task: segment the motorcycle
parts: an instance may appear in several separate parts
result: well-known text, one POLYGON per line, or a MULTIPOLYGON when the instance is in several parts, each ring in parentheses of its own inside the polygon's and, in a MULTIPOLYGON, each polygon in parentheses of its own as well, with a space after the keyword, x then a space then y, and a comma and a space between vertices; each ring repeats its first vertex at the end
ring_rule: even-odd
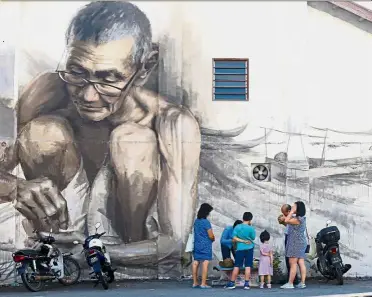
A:
POLYGON ((343 285, 343 275, 351 269, 351 264, 346 264, 344 265, 341 257, 339 247, 340 233, 339 229, 335 226, 330 226, 331 222, 329 219, 326 223, 326 227, 319 231, 315 238, 317 258, 317 267, 319 271, 323 276, 329 280, 337 280, 338 285, 343 285))
MULTIPOLYGON (((96 280, 96 284, 101 283, 104 289, 107 290, 109 286, 108 284, 114 282, 114 269, 112 269, 111 262, 109 254, 106 250, 106 248, 103 244, 102 240, 100 238, 107 232, 99 233, 98 234, 98 230, 101 225, 100 223, 95 224, 96 232, 94 235, 89 235, 85 240, 83 244, 83 249, 82 253, 84 252, 87 263, 93 270, 90 275, 95 274, 92 278, 96 280)), ((79 244, 79 241, 74 241, 74 244, 79 244)))
POLYGON ((80 278, 81 270, 80 266, 76 260, 71 257, 73 253, 61 253, 59 249, 54 246, 55 239, 52 235, 52 231, 50 231, 49 235, 45 237, 39 235, 39 238, 35 244, 31 249, 22 249, 17 251, 12 255, 18 275, 20 275, 23 283, 28 290, 32 292, 38 292, 43 288, 46 281, 51 281, 56 279, 64 286, 76 284, 80 278), (71 277, 71 270, 75 268, 76 273, 76 277, 71 277))

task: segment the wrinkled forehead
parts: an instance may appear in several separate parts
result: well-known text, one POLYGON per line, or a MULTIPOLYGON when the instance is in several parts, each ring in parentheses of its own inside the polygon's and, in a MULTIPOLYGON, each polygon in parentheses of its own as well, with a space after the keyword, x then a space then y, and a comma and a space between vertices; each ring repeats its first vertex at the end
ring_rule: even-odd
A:
POLYGON ((66 64, 77 64, 89 71, 93 72, 102 70, 115 68, 122 72, 130 72, 134 70, 135 66, 133 55, 135 42, 131 36, 123 39, 100 44, 96 44, 92 42, 80 41, 73 41, 69 46, 66 59, 66 64))

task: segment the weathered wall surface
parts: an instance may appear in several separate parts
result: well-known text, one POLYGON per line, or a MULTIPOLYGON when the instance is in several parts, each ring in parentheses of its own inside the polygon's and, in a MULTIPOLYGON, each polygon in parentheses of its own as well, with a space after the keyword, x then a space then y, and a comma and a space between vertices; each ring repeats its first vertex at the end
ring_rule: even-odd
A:
MULTIPOLYGON (((198 174, 197 204, 207 202, 215 208, 210 219, 218 239, 224 227, 240 217, 247 210, 254 214, 254 224, 259 232, 265 229, 271 233, 274 244, 279 251, 283 249, 283 229, 276 222, 281 204, 304 200, 308 208, 308 230, 313 237, 329 218, 341 229, 342 254, 346 262, 354 265, 349 275, 372 275, 371 240, 368 231, 372 224, 370 191, 371 183, 371 120, 369 116, 371 92, 372 62, 369 54, 372 49, 372 39, 370 35, 344 22, 309 7, 303 2, 238 2, 234 3, 188 2, 177 3, 169 2, 139 2, 135 4, 146 13, 153 27, 154 42, 158 42, 161 62, 149 85, 172 102, 187 106, 196 118, 201 132, 201 142, 192 148, 200 147, 198 174), (212 58, 250 58, 250 102, 212 102, 212 58), (255 182, 251 175, 251 163, 272 162, 272 182, 255 182)), ((55 70, 65 53, 64 34, 70 19, 83 2, 51 3, 24 3, 4 3, 0 4, 1 24, 1 35, 5 40, 0 46, 0 96, 14 100, 1 108, 2 153, 14 142, 14 127, 8 118, 22 88, 41 72, 55 70), (53 11, 59 13, 57 22, 53 11)), ((3 250, 10 251, 23 246, 26 235, 22 223, 24 219, 14 208, 13 204, 4 199, 0 207, 0 240, 3 250)), ((166 275, 177 276, 182 270, 178 259, 182 256, 182 245, 176 240, 175 256, 170 261, 151 268, 125 260, 119 264, 124 277, 154 277, 166 275)), ((177 197, 178 203, 167 211, 177 215, 193 216, 195 206, 188 202, 192 197, 181 188, 192 177, 183 176, 171 186, 173 193, 166 193, 167 197, 177 197)), ((155 202, 146 225, 149 239, 158 241, 153 250, 141 241, 133 247, 143 248, 143 254, 161 254, 167 245, 160 239, 162 231, 154 228, 153 221, 162 221, 155 202)), ((102 178, 92 193, 101 199, 109 199, 99 190, 107 187, 102 178)), ((189 230, 183 218, 175 227, 184 239, 189 230)), ((106 230, 116 236, 107 214, 102 219, 106 230)), ((179 143, 185 143, 184 127, 177 130, 179 143)), ((220 259, 219 243, 214 243, 214 257, 220 259)), ((18 166, 13 172, 23 178, 22 166, 18 166)), ((71 192, 64 190, 63 195, 76 195, 76 187, 71 192)), ((93 147, 96 134, 89 138, 93 147)), ((138 186, 134 180, 128 187, 138 186)), ((120 247, 112 247, 114 255, 120 247)), ((40 143, 49 141, 40 136, 40 143)), ((3 253, 4 261, 10 255, 3 253)), ((140 136, 132 141, 140 142, 140 136)), ((194 144, 199 142, 193 137, 194 144)))

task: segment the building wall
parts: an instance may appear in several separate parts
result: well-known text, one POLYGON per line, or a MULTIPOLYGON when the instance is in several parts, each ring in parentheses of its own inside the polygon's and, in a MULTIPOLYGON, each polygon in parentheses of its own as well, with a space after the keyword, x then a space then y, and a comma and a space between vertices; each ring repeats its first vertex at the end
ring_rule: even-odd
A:
MULTIPOLYGON (((159 43, 161 63, 158 72, 153 75, 152 86, 175 103, 181 103, 189 108, 197 120, 201 131, 200 156, 197 203, 209 202, 214 208, 210 219, 217 238, 214 248, 214 259, 220 259, 219 237, 225 226, 240 218, 245 210, 254 213, 254 224, 258 232, 266 229, 271 233, 273 246, 283 253, 283 228, 276 223, 281 204, 304 200, 307 206, 308 231, 313 238, 329 218, 340 228, 343 260, 353 265, 350 275, 371 275, 369 232, 372 221, 369 211, 371 201, 369 194, 371 183, 370 171, 371 143, 369 108, 371 91, 371 60, 368 54, 372 48, 371 35, 340 20, 307 6, 305 2, 179 2, 139 2, 135 4, 149 16, 153 29, 154 41, 159 43), (212 102, 212 58, 249 58, 250 84, 250 97, 248 102, 212 102), (271 163, 272 175, 271 182, 255 182, 251 175, 251 163, 271 163), (233 133, 236 129, 245 126, 240 133, 233 133), (206 135, 213 130, 217 136, 206 135)), ((8 61, 4 72, 9 84, 0 85, 0 95, 9 98, 13 92, 13 107, 18 97, 18 93, 33 77, 47 70, 54 70, 65 53, 64 32, 72 15, 84 2, 48 3, 23 3, 1 3, 3 15, 14 16, 6 20, 13 33, 4 35, 6 39, 0 53, 8 61)), ((10 203, 2 203, 0 237, 3 241, 4 250, 22 247, 25 238, 21 218, 10 203)), ((181 273, 181 267, 175 259, 173 264, 165 264, 164 268, 121 267, 122 277, 154 277, 181 273)), ((13 143, 8 130, 2 137, 7 145, 13 143)), ((176 211, 192 214, 196 209, 183 210, 181 205, 176 211)), ((315 251, 313 247, 308 261, 311 266, 315 251)), ((182 194, 177 196, 181 204, 187 197, 182 194)), ((187 227, 181 226, 184 238, 187 237, 187 227)), ((12 113, 6 105, 1 114, 12 113)), ((14 172, 22 177, 22 170, 19 166, 14 172)), ((178 245, 178 257, 182 256, 182 247, 178 245)), ((158 248, 163 244, 159 239, 158 248)), ((182 187, 183 180, 177 184, 182 187)))

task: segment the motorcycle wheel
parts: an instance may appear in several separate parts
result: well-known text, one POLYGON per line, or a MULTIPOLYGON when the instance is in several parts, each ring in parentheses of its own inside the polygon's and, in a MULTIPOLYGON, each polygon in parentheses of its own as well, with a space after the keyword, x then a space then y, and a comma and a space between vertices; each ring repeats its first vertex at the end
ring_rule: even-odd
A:
POLYGON ((21 276, 22 281, 24 285, 29 291, 34 292, 39 292, 44 286, 44 282, 42 281, 37 281, 33 279, 30 279, 30 274, 33 274, 34 272, 31 266, 31 263, 27 263, 29 264, 26 264, 26 272, 22 273, 21 276), (30 273, 28 273, 27 270, 30 271, 32 272, 30 273))
POLYGON ((112 283, 115 279, 113 270, 110 268, 112 267, 110 267, 107 273, 107 277, 108 277, 107 281, 108 283, 112 283))
POLYGON ((115 275, 110 264, 106 264, 104 268, 104 272, 107 277, 107 281, 110 285, 115 279, 115 275))
POLYGON ((79 264, 76 260, 71 257, 68 256, 63 258, 64 265, 64 277, 58 280, 62 285, 67 286, 76 284, 79 281, 81 273, 81 269, 79 264), (76 276, 71 275, 71 274, 75 272, 76 276))
POLYGON ((317 268, 320 273, 328 280, 332 280, 335 279, 330 276, 322 272, 320 264, 320 260, 318 258, 317 260, 317 268))
POLYGON ((343 285, 344 281, 343 278, 343 274, 341 268, 337 267, 335 270, 336 277, 338 285, 343 285))
POLYGON ((108 287, 108 282, 107 282, 105 277, 102 272, 98 272, 100 273, 97 273, 97 277, 98 281, 103 285, 101 286, 105 289, 103 290, 107 290, 109 286, 108 287))

